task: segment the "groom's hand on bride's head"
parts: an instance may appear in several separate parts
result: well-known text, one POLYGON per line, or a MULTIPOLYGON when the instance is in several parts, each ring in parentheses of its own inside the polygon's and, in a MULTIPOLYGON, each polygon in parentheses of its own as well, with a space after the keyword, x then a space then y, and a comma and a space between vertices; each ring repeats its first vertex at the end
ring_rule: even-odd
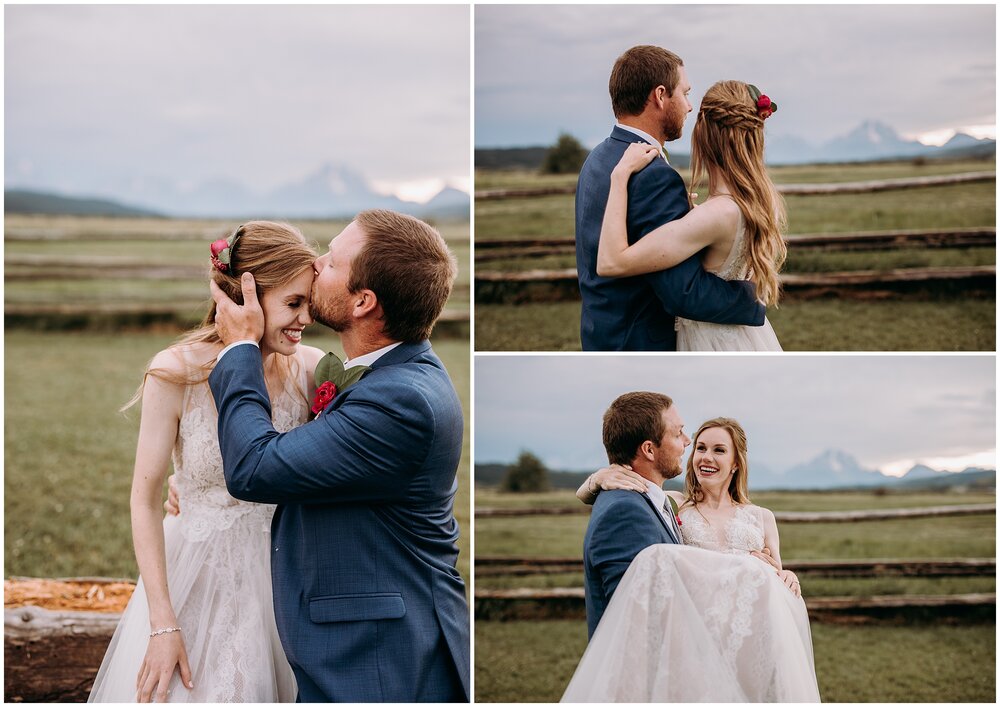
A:
POLYGON ((232 301, 218 286, 214 281, 210 281, 210 289, 212 297, 216 304, 216 330, 224 345, 246 340, 260 341, 264 332, 264 314, 258 300, 254 278, 250 273, 244 273, 241 278, 241 285, 244 303, 239 305, 232 301))

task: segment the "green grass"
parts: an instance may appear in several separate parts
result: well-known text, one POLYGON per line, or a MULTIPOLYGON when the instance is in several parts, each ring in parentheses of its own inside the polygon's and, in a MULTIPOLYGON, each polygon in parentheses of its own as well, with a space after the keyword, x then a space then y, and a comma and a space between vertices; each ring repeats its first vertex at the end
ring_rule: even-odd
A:
MULTIPOLYGON (((787 301, 778 308, 769 310, 768 317, 785 351, 993 351, 996 343, 996 300, 944 297, 928 301, 892 300, 865 301, 840 299, 787 301)), ((581 305, 578 301, 508 305, 477 304, 475 308, 475 345, 477 351, 580 351, 579 326, 581 305)))
MULTIPOLYGON (((115 219, 80 217, 14 216, 6 220, 5 230, 18 233, 50 230, 75 236, 75 240, 53 241, 12 241, 4 243, 6 256, 39 255, 70 260, 79 256, 142 259, 154 265, 204 265, 205 276, 175 281, 151 281, 140 277, 87 279, 47 277, 43 268, 6 265, 7 273, 28 272, 38 276, 27 280, 7 280, 4 299, 8 303, 59 303, 71 298, 75 301, 94 302, 124 301, 154 303, 207 300, 208 244, 214 236, 227 232, 234 224, 224 221, 193 221, 166 219, 115 219), (106 240, 107 235, 122 234, 163 234, 162 240, 106 240), (169 234, 206 234, 202 240, 167 240, 169 234)), ((437 226, 458 260, 459 269, 454 292, 448 304, 449 309, 468 310, 470 299, 470 230, 468 221, 446 221, 437 226)), ((343 221, 300 222, 297 224, 318 253, 325 251, 329 240, 347 224, 343 221)))
MULTIPOLYGON (((995 702, 995 625, 953 626, 840 626, 812 624, 816 672, 823 702, 995 702)), ((586 647, 586 627, 584 621, 548 621, 544 623, 476 621, 475 628, 475 701, 480 702, 558 702, 586 647)))
MULTIPOLYGON (((5 508, 4 521, 5 575, 50 577, 83 576, 135 577, 136 569, 132 547, 128 503, 138 426, 137 409, 121 416, 116 409, 132 395, 148 360, 173 340, 174 336, 126 333, 105 336, 94 334, 40 334, 7 330, 5 337, 5 508)), ((455 510, 461 529, 459 570, 468 579, 470 563, 469 412, 470 351, 466 341, 443 339, 434 345, 448 369, 467 415, 455 510)), ((307 333, 306 343, 340 352, 334 336, 307 333)))

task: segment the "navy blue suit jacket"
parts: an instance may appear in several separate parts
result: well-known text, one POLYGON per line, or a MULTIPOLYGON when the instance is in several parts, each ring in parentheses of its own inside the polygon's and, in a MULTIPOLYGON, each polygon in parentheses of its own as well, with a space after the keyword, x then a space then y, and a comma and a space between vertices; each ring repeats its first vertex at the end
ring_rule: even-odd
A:
POLYGON ((299 701, 381 702, 468 701, 470 654, 469 613, 464 583, 456 569, 458 526, 452 511, 464 427, 461 405, 443 365, 426 342, 400 345, 382 356, 359 382, 339 394, 318 418, 281 435, 273 429, 259 350, 249 344, 233 348, 219 361, 209 379, 219 412, 219 434, 227 486, 234 498, 278 505, 273 521, 271 563, 275 614, 282 645, 299 683, 299 701))
MULTIPOLYGON (((616 126, 609 137, 592 151, 581 170, 576 193, 576 258, 582 300, 581 337, 583 350, 659 351, 676 349, 675 316, 701 321, 759 326, 764 323, 765 307, 757 301, 753 283, 740 281, 727 282, 703 270, 698 254, 670 269, 636 277, 608 278, 597 276, 597 255, 601 228, 610 188, 610 175, 630 143, 643 141, 639 136, 616 126)), ((656 159, 631 178, 628 187, 627 233, 629 243, 633 244, 655 228, 685 215, 689 211, 686 188, 679 174, 662 159, 656 159)))
POLYGON ((661 543, 680 544, 681 540, 668 525, 648 494, 622 490, 601 491, 594 504, 584 540, 584 563, 588 638, 592 636, 622 577, 637 554, 650 545, 661 543))

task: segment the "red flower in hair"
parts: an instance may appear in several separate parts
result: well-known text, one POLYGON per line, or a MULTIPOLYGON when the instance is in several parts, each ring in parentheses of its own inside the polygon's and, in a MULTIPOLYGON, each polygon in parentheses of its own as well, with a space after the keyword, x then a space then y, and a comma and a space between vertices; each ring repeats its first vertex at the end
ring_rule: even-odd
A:
POLYGON ((777 109, 777 104, 773 103, 767 95, 763 94, 758 97, 756 106, 758 111, 758 114, 761 119, 766 119, 772 115, 777 109))
POLYGON ((228 271, 228 266, 230 259, 228 250, 230 246, 228 239, 222 238, 213 242, 210 247, 211 255, 211 260, 213 264, 219 271, 224 272, 228 271))

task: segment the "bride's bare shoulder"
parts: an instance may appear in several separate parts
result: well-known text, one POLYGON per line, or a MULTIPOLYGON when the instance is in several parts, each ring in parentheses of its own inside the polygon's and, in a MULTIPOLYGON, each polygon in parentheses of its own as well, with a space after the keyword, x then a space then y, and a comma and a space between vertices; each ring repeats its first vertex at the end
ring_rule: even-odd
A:
POLYGON ((192 368, 203 368, 213 363, 223 348, 220 343, 194 342, 173 345, 158 353, 153 359, 150 368, 160 368, 182 376, 192 368))

